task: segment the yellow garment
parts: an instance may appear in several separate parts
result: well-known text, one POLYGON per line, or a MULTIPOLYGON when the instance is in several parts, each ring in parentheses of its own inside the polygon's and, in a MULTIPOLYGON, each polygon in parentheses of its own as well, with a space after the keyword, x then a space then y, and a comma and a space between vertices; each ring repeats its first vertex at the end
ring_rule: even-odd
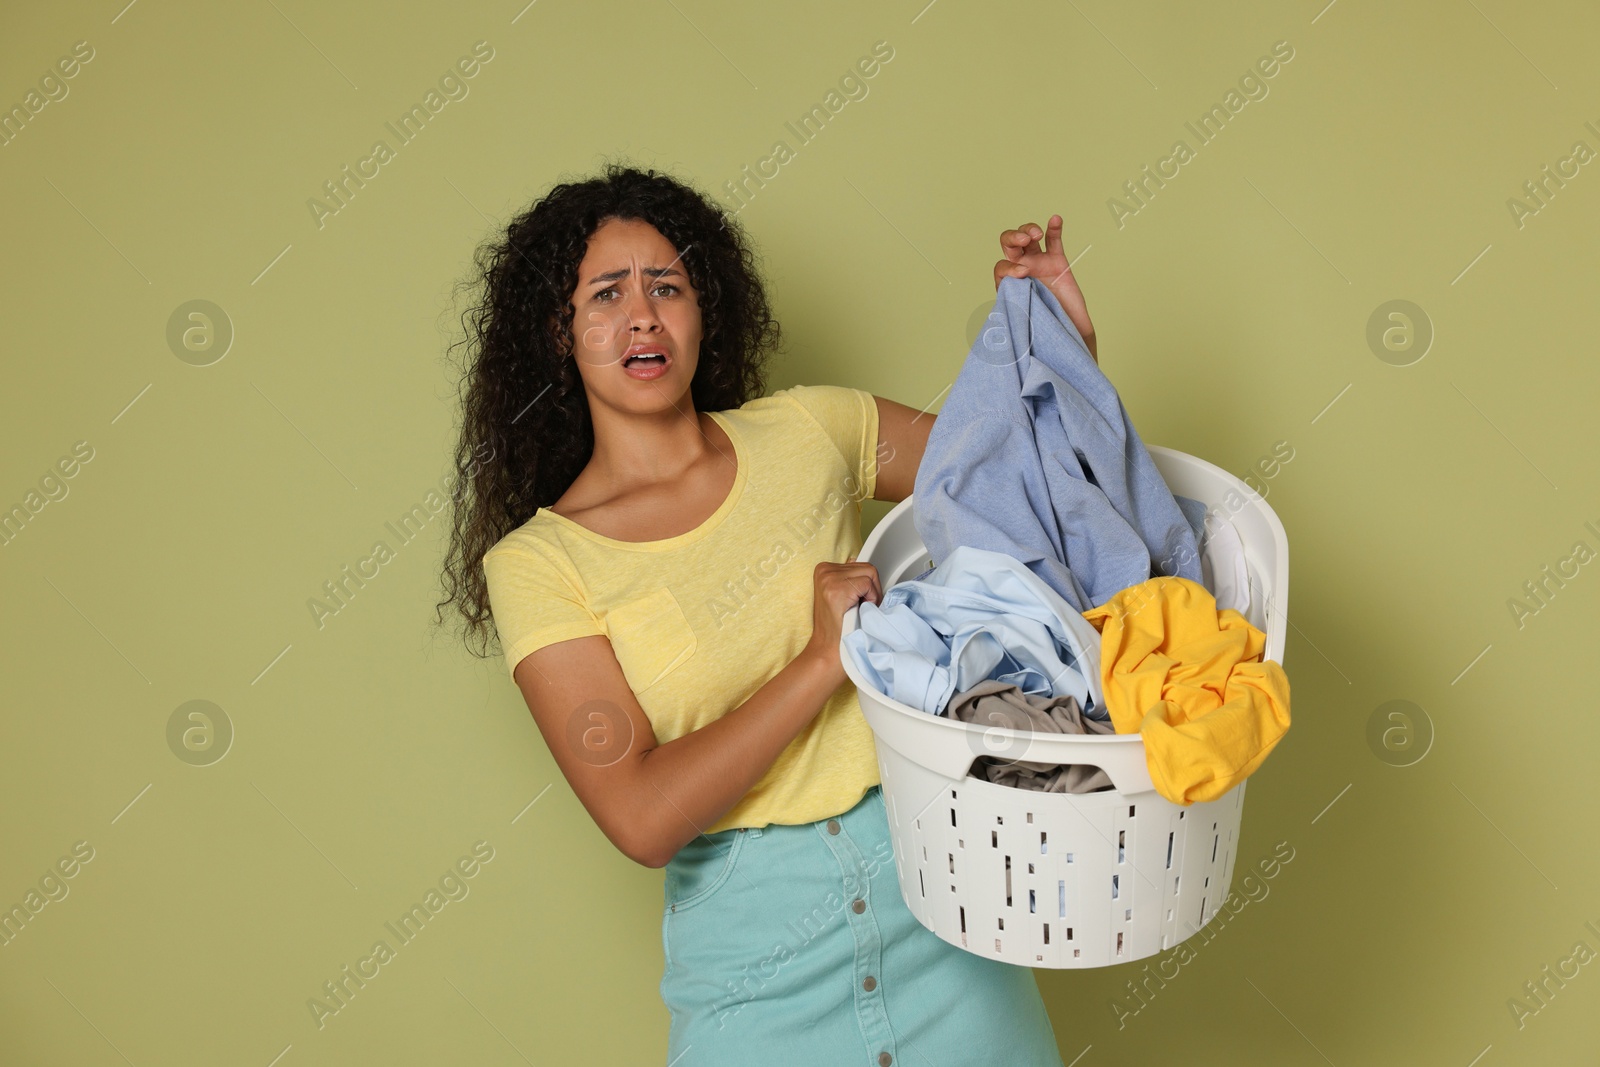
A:
MULTIPOLYGON (((730 495, 700 527, 675 537, 646 542, 614 541, 544 508, 495 544, 483 557, 491 608, 508 672, 530 653, 548 644, 591 634, 607 635, 625 675, 662 745, 703 727, 739 705, 800 653, 813 633, 813 570, 817 561, 842 562, 861 549, 860 502, 875 492, 879 416, 872 394, 860 389, 797 385, 724 412, 711 412, 734 446, 738 468, 730 495)), ((704 832, 816 821, 848 810, 879 780, 874 738, 861 712, 855 687, 847 679, 738 803, 704 832)))
POLYGON ((1185 578, 1161 576, 1127 588, 1084 615, 1102 634, 1100 675, 1107 710, 1118 733, 1142 733, 1147 765, 1155 789, 1171 802, 1184 805, 1219 798, 1254 771, 1290 727, 1288 679, 1278 662, 1262 660, 1266 636, 1234 609, 1217 610, 1214 597, 1200 584, 1185 578))

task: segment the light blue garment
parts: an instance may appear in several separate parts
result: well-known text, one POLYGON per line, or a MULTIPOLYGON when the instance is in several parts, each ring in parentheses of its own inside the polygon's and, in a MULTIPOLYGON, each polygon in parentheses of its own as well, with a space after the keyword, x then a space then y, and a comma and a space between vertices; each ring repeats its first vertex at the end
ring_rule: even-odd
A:
POLYGON ((1178 505, 1193 534, 1197 548, 1201 558, 1201 577, 1197 579, 1203 587, 1213 594, 1217 592, 1212 581, 1208 579, 1203 561, 1206 554, 1206 545, 1205 518, 1209 507, 1205 502, 1174 493, 1174 498, 1178 505))
POLYGON ((1201 580, 1195 534, 1135 430, 1114 387, 1097 366, 1055 296, 1038 278, 1005 277, 1000 281, 994 310, 973 346, 932 429, 914 484, 914 524, 936 565, 962 545, 1000 551, 1023 562, 1080 612, 1100 605, 1116 593, 1159 574, 1201 580))
POLYGON ((840 644, 867 683, 890 698, 933 714, 942 714, 953 695, 989 678, 1016 684, 1023 693, 1045 697, 1073 695, 1089 717, 1106 719, 1099 683, 1100 637, 1092 624, 1018 560, 995 551, 963 546, 952 551, 922 580, 901 581, 885 591, 880 604, 864 601, 858 605, 858 628, 844 635, 840 644))
POLYGON ((1174 498, 1188 523, 1198 543, 1204 543, 1204 520, 1208 506, 1205 502, 1174 493, 1174 498))

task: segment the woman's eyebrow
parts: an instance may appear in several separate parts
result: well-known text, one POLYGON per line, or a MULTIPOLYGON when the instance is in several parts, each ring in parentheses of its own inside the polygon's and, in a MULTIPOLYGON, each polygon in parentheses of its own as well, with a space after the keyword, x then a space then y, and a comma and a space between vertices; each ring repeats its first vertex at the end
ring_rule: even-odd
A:
MULTIPOLYGON (((591 279, 587 284, 591 286, 611 282, 627 276, 630 272, 630 268, 620 268, 613 271, 597 275, 591 279)), ((670 275, 681 276, 681 272, 671 265, 667 267, 646 267, 642 268, 643 273, 651 275, 657 278, 670 275)))

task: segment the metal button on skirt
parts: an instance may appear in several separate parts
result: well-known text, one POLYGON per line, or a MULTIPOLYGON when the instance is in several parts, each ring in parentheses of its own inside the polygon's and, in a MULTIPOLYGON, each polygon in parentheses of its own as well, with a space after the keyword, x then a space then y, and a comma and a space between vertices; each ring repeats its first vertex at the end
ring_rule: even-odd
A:
POLYGON ((674 1067, 763 1064, 773 1067, 969 1067, 999 1063, 1021 1067, 1062 1067, 1055 1037, 1031 970, 980 957, 943 941, 916 921, 900 894, 881 786, 873 786, 851 810, 829 819, 702 834, 681 849, 665 868, 661 996, 671 1015, 667 1062, 674 1067))

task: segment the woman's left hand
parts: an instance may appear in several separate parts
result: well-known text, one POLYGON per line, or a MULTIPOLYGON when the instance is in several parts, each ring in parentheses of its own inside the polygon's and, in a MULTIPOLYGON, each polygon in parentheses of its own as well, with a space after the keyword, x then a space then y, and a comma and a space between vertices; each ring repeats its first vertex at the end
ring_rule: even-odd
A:
POLYGON ((1004 258, 995 264, 994 277, 996 289, 1003 277, 1035 277, 1044 283, 1056 297, 1083 339, 1091 355, 1097 362, 1096 339, 1083 296, 1062 248, 1061 237, 1062 216, 1051 215, 1047 231, 1032 223, 1001 233, 1000 240, 1004 258))

